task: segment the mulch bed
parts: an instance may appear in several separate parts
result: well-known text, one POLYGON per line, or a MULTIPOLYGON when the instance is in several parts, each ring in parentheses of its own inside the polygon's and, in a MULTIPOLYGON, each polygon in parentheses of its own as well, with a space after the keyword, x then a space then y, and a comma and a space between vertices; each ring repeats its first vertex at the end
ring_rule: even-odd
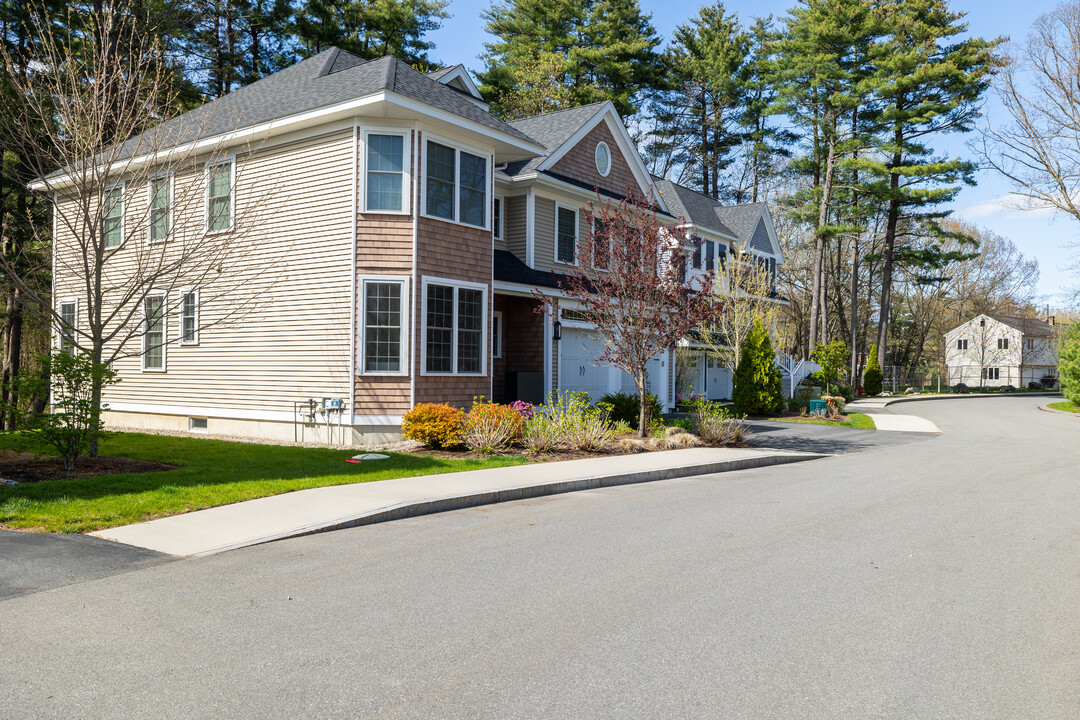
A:
POLYGON ((106 475, 155 472, 174 469, 178 466, 163 463, 138 460, 121 457, 78 458, 73 471, 65 470, 61 461, 53 456, 39 455, 0 450, 0 479, 12 480, 18 483, 26 483, 56 480, 71 480, 106 475))

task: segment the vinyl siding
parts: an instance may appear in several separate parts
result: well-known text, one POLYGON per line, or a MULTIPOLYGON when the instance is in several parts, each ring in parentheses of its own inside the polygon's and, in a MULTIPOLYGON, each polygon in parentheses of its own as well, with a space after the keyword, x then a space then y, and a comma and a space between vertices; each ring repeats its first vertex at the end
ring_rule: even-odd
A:
POLYGON ((534 230, 535 256, 535 262, 534 267, 541 270, 553 270, 556 266, 554 259, 555 243, 555 201, 547 198, 536 197, 534 202, 535 214, 534 230))
POLYGON ((506 215, 505 222, 506 248, 521 260, 527 261, 527 202, 524 196, 506 197, 506 215))
MULTIPOLYGON (((228 236, 229 250, 215 269, 199 278, 174 278, 173 288, 196 283, 200 289, 200 325, 219 323, 200 330, 197 347, 174 344, 179 331, 176 289, 170 294, 167 322, 166 372, 141 372, 140 339, 135 335, 126 349, 132 354, 113 363, 121 381, 106 391, 105 402, 292 413, 294 400, 323 396, 350 397, 350 328, 353 159, 352 130, 344 130, 267 148, 237 162, 234 229, 228 236)), ((118 275, 132 272, 138 253, 178 251, 183 243, 197 241, 203 221, 203 175, 202 169, 177 179, 175 197, 190 196, 195 200, 177 211, 173 224, 178 234, 167 247, 147 245, 144 230, 118 251, 112 270, 118 275)), ((57 262, 56 297, 78 295, 78 280, 61 259, 57 262)), ((146 189, 134 194, 125 214, 136 218, 145 206, 146 189)), ((57 251, 59 255, 72 252, 61 231, 57 251)), ((84 301, 80 298, 80 315, 85 313, 84 301)), ((141 323, 141 310, 132 322, 141 323)), ((205 239, 208 248, 218 240, 205 239)))

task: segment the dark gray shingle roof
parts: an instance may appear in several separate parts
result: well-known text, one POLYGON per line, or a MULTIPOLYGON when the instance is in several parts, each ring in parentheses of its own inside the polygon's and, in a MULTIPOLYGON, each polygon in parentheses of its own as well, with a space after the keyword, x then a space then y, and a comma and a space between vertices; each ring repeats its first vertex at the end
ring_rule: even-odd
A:
POLYGON ((132 151, 145 150, 152 144, 159 148, 248 127, 358 98, 383 90, 390 91, 454 114, 523 141, 537 142, 525 133, 483 110, 460 93, 392 56, 386 56, 373 60, 365 60, 338 48, 331 48, 193 110, 154 129, 151 133, 165 133, 166 142, 129 141, 132 151))
MULTIPOLYGON (((718 216, 725 226, 729 228, 743 244, 753 240, 766 206, 763 202, 718 207, 716 211, 718 216)), ((771 253, 771 242, 770 247, 763 251, 771 253)))
POLYGON ((719 202, 714 199, 668 180, 653 175, 653 181, 658 193, 663 199, 672 215, 679 216, 695 224, 734 237, 738 236, 720 220, 717 211, 721 206, 719 202))

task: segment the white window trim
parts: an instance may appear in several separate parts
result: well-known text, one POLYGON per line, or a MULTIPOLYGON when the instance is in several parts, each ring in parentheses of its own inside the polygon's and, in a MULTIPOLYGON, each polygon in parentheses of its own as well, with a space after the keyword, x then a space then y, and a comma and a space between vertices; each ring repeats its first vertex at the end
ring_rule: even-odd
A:
POLYGON ((235 155, 229 155, 206 162, 204 169, 204 178, 203 231, 206 236, 219 235, 233 231, 236 213, 237 191, 235 179, 236 170, 235 155), (226 164, 230 164, 230 190, 229 223, 228 227, 220 230, 213 231, 209 230, 210 214, 210 171, 214 168, 226 164))
POLYGON ((409 289, 410 277, 401 275, 359 275, 357 279, 357 330, 356 375, 369 377, 378 376, 409 376, 409 350, 411 307, 409 289), (396 283, 401 285, 401 332, 400 355, 400 370, 396 372, 388 371, 376 371, 366 372, 364 352, 365 346, 365 311, 366 295, 364 286, 365 282, 396 283))
POLYGON ((493 239, 501 242, 505 242, 506 201, 504 195, 493 194, 493 199, 491 205, 491 221, 493 239), (494 204, 497 200, 500 204, 499 222, 497 228, 495 221, 494 204))
POLYGON ((357 203, 364 213, 393 215, 412 215, 411 196, 412 179, 410 163, 412 157, 411 144, 412 134, 410 130, 399 127, 388 127, 364 126, 360 135, 361 141, 359 151, 360 173, 360 196, 357 203), (368 154, 368 135, 391 135, 403 137, 402 205, 402 209, 399 211, 372 209, 367 208, 368 172, 367 162, 368 154))
POLYGON ((491 231, 491 222, 492 216, 490 200, 492 196, 491 185, 493 178, 494 157, 491 150, 485 150, 434 134, 424 133, 420 156, 421 167, 418 182, 420 186, 421 214, 425 218, 454 224, 473 229, 491 231), (427 207, 427 167, 428 145, 431 141, 451 148, 455 151, 455 165, 454 196, 452 218, 446 218, 429 214, 427 207), (463 151, 485 159, 486 166, 485 201, 485 222, 482 226, 461 222, 458 217, 459 213, 460 176, 461 170, 460 153, 463 151))
MULTIPOLYGON (((120 240, 119 244, 113 247, 107 247, 104 230, 104 223, 108 213, 104 213, 99 220, 102 245, 105 252, 109 253, 114 252, 122 248, 126 243, 126 181, 119 181, 105 190, 105 195, 107 195, 115 190, 119 190, 120 194, 120 240)), ((104 199, 103 197, 102 209, 104 212, 105 206, 104 199)))
POLYGON ((178 335, 177 333, 178 344, 182 346, 198 346, 200 339, 200 330, 199 330, 201 310, 200 303, 200 293, 198 288, 192 287, 179 288, 177 312, 178 322, 178 335), (195 320, 194 339, 190 340, 184 340, 183 331, 183 303, 184 297, 188 294, 195 294, 195 320))
POLYGON ((968 338, 957 338, 957 351, 966 351, 968 348, 968 338))
MULTIPOLYGON (((68 304, 75 304, 75 326, 72 330, 73 339, 77 334, 76 332, 79 318, 79 302, 77 297, 63 297, 58 300, 57 309, 57 315, 62 317, 62 306, 68 304)), ((63 327, 61 322, 57 322, 56 327, 56 333, 54 347, 57 352, 62 351, 62 339, 63 327)), ((73 350, 77 349, 73 345, 73 350)))
POLYGON ((610 148, 605 141, 599 141, 594 150, 594 166, 598 173, 602 177, 607 177, 611 171, 613 163, 613 156, 610 148), (608 162, 606 172, 601 172, 599 166, 599 150, 601 146, 607 150, 608 162))
POLYGON ((494 329, 494 324, 497 319, 498 323, 499 331, 497 338, 498 342, 496 346, 493 338, 491 353, 493 359, 502 358, 502 354, 503 336, 505 331, 505 327, 503 323, 503 311, 492 311, 492 326, 494 329))
POLYGON ((175 231, 174 218, 175 177, 172 171, 147 178, 147 194, 146 239, 149 244, 161 244, 172 240, 175 231), (152 204, 153 198, 153 183, 164 178, 168 181, 168 231, 164 239, 152 240, 153 212, 152 204))
MULTIPOLYGON (((420 375, 425 376, 445 377, 450 376, 473 377, 483 377, 487 375, 487 358, 490 333, 486 323, 482 324, 481 346, 482 350, 480 371, 467 373, 457 372, 458 320, 458 289, 480 290, 482 294, 482 303, 486 310, 489 300, 488 293, 489 289, 486 284, 429 276, 424 276, 422 280, 421 297, 422 301, 421 314, 422 319, 420 340, 420 375), (426 348, 428 287, 433 284, 455 288, 451 353, 451 365, 454 369, 449 372, 428 372, 426 361, 426 348)), ((483 312, 484 318, 489 314, 483 312)))
POLYGON ((578 213, 578 209, 568 204, 562 202, 556 201, 555 205, 554 228, 554 254, 553 258, 554 262, 560 265, 573 266, 580 266, 579 239, 578 235, 580 231, 578 213), (575 229, 573 256, 574 258, 572 262, 563 261, 559 257, 559 213, 560 209, 568 210, 574 213, 574 231, 575 229))
POLYGON ((141 342, 140 364, 142 372, 163 373, 167 371, 167 360, 168 332, 167 328, 168 322, 167 294, 163 291, 148 291, 141 301, 141 322, 143 327, 141 342), (158 368, 146 368, 147 346, 146 341, 147 335, 146 318, 146 300, 153 297, 162 297, 162 353, 162 366, 158 368))

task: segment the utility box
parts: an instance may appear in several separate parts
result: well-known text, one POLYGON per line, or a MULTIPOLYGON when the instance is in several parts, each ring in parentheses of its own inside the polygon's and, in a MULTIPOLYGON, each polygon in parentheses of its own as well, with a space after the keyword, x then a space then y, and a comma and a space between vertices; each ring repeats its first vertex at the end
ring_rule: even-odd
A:
POLYGON ((543 393, 543 376, 541 372, 507 372, 505 379, 505 397, 507 403, 520 400, 537 405, 542 404, 544 400, 543 393))
POLYGON ((828 414, 827 402, 825 400, 817 399, 811 399, 809 402, 809 414, 812 416, 823 416, 828 414))

